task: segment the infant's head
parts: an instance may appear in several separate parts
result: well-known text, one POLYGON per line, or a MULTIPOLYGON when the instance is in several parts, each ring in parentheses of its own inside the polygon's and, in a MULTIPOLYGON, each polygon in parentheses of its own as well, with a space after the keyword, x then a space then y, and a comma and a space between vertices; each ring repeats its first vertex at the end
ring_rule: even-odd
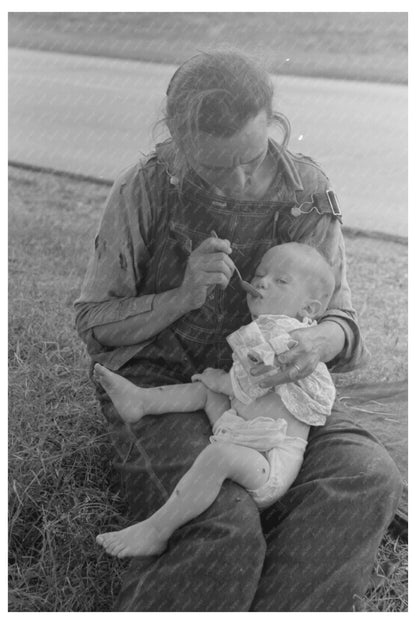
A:
POLYGON ((325 311, 333 293, 335 285, 335 279, 332 271, 326 260, 315 248, 305 244, 294 242, 282 244, 271 248, 265 253, 258 267, 251 283, 262 294, 262 298, 248 295, 247 300, 250 311, 254 318, 261 314, 276 314, 289 316, 302 320, 307 317, 313 320, 319 318, 325 311))

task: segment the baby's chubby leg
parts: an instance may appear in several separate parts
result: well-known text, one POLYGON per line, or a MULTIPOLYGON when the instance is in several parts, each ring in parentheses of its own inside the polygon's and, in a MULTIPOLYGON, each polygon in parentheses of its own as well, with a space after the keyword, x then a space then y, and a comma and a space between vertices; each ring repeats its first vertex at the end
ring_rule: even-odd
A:
POLYGON ((110 554, 119 558, 131 556, 148 556, 160 554, 166 548, 168 539, 176 529, 202 513, 214 502, 225 479, 231 479, 248 489, 255 490, 265 484, 269 476, 270 468, 268 461, 262 454, 251 448, 224 443, 214 443, 206 447, 197 458, 191 468, 181 479, 167 502, 154 514, 146 520, 118 532, 106 533, 98 536, 97 541, 110 554))
POLYGON ((146 414, 157 415, 175 412, 192 412, 205 408, 211 423, 217 419, 229 406, 228 398, 210 391, 200 382, 184 384, 177 384, 152 388, 143 388, 136 385, 99 364, 94 365, 94 379, 104 388, 111 399, 121 418, 128 423, 136 423, 146 414))

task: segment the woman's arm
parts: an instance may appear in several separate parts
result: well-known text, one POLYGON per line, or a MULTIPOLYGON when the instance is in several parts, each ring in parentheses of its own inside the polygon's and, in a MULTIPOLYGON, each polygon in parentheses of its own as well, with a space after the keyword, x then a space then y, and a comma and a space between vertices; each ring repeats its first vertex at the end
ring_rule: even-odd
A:
POLYGON ((221 239, 209 238, 190 254, 181 286, 159 294, 140 295, 143 279, 150 257, 149 242, 154 221, 158 219, 157 213, 164 210, 163 199, 159 191, 163 182, 154 172, 154 168, 147 170, 136 167, 126 172, 114 185, 108 199, 96 238, 93 252, 84 281, 79 299, 75 302, 77 330, 90 349, 98 352, 101 347, 120 347, 139 344, 151 338, 185 314, 202 306, 210 289, 218 283, 223 289, 228 285, 234 266, 229 256, 231 249, 229 242, 221 239))
POLYGON ((202 307, 210 290, 218 284, 222 288, 226 288, 233 272, 234 265, 228 255, 232 252, 227 240, 208 238, 190 255, 181 286, 162 293, 116 299, 112 298, 100 303, 84 303, 80 300, 76 303, 77 311, 77 325, 80 335, 85 338, 87 333, 93 333, 94 339, 106 347, 118 347, 138 344, 154 336, 188 312, 202 307))
MULTIPOLYGON (((103 345, 110 347, 117 347, 138 344, 155 335, 170 325, 186 313, 190 311, 191 307, 187 306, 180 288, 176 288, 153 296, 152 301, 151 308, 147 311, 116 321, 94 326, 92 329, 95 339, 103 345)), ((140 296, 137 301, 140 303, 140 296)))
MULTIPOLYGON (((351 293, 346 274, 345 246, 339 221, 330 215, 316 215, 308 215, 299 222, 299 230, 292 230, 294 240, 317 247, 325 257, 333 269, 336 283, 334 292, 327 310, 317 325, 292 331, 293 343, 289 351, 277 358, 281 369, 272 377, 260 384, 263 387, 269 387, 305 377, 311 373, 320 361, 327 363, 333 372, 342 372, 352 370, 365 361, 368 355, 360 333, 356 312, 352 307, 351 293)), ((261 365, 252 368, 253 376, 264 374, 265 370, 271 370, 261 365)))
POLYGON ((315 332, 317 339, 322 338, 320 349, 324 356, 323 360, 333 372, 346 372, 352 370, 365 363, 368 357, 368 352, 363 341, 356 312, 353 306, 351 291, 347 277, 347 263, 344 238, 342 233, 340 221, 331 215, 326 214, 312 220, 313 226, 310 230, 304 231, 299 241, 315 246, 327 260, 333 270, 335 278, 335 289, 326 311, 321 318, 315 332), (336 354, 336 349, 340 344, 342 332, 344 336, 343 346, 336 354), (336 331, 331 325, 337 325, 339 341, 336 341, 336 331), (325 330, 318 337, 319 329, 325 324, 325 330))
MULTIPOLYGON (((303 333, 306 338, 302 342, 308 341, 309 350, 316 353, 317 361, 328 363, 338 356, 344 348, 345 342, 345 334, 339 323, 328 320, 320 323, 308 329, 313 330, 303 333)), ((302 337, 302 330, 296 330, 291 332, 291 336, 295 341, 300 342, 299 333, 302 337)), ((286 363, 282 353, 282 362, 286 363)))
POLYGON ((151 308, 136 315, 117 321, 96 325, 93 329, 95 338, 102 344, 106 346, 124 346, 137 344, 154 336, 188 312, 201 307, 204 303, 210 289, 216 285, 226 288, 235 266, 229 256, 231 249, 229 241, 216 238, 208 238, 190 254, 185 271, 183 282, 180 287, 155 295, 151 298, 151 308))

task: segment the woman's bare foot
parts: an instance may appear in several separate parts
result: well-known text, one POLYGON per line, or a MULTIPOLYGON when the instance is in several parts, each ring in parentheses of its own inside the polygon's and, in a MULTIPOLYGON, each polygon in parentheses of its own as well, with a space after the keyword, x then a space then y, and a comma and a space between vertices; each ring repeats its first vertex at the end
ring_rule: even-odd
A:
POLYGON ((97 363, 94 367, 94 379, 104 388, 111 399, 120 416, 125 422, 132 423, 139 421, 145 414, 145 409, 143 397, 144 389, 137 386, 101 365, 97 363))
POLYGON ((97 543, 105 548, 107 553, 120 558, 134 556, 142 557, 160 555, 166 548, 167 544, 167 540, 162 539, 156 528, 148 521, 144 521, 122 530, 115 532, 101 534, 96 537, 97 543))

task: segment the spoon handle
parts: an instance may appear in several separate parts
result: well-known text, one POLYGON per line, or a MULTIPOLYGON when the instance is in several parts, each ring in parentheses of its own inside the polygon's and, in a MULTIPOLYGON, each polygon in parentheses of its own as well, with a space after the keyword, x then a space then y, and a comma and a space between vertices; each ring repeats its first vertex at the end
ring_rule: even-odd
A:
MULTIPOLYGON (((262 297, 262 296, 258 290, 248 282, 243 279, 239 270, 235 264, 234 262, 234 267, 241 286, 244 290, 253 296, 258 297, 262 297)), ((210 233, 212 237, 217 238, 219 237, 213 229, 210 233)))

